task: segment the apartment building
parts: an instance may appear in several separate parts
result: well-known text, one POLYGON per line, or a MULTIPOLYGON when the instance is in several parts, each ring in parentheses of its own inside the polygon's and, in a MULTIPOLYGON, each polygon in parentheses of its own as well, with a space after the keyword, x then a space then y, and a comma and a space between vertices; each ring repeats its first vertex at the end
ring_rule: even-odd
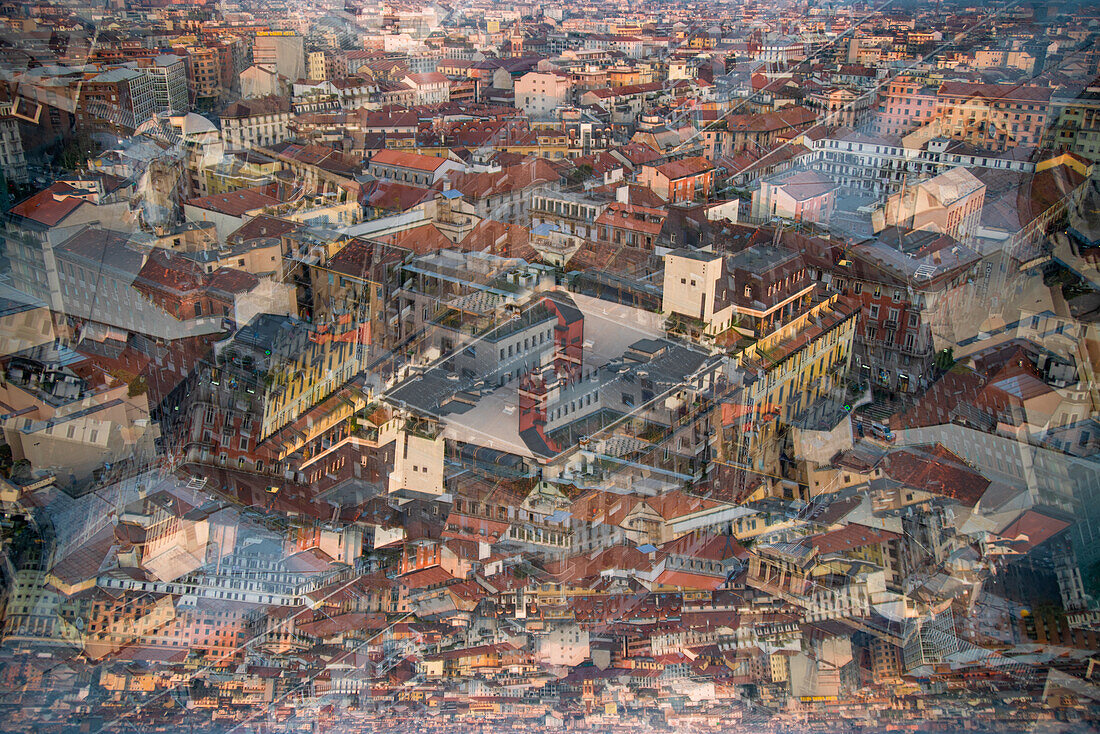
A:
POLYGON ((12 114, 13 105, 9 103, 0 103, 0 166, 3 170, 3 175, 7 180, 17 184, 25 183, 28 178, 27 167, 22 138, 19 127, 19 119, 12 114))
POLYGON ((1040 143, 1047 118, 1047 111, 1051 96, 1051 89, 1044 87, 1010 84, 978 84, 966 82, 944 82, 937 92, 936 116, 939 122, 939 132, 944 136, 967 142, 979 147, 1000 151, 1018 147, 1033 147, 1040 143))
POLYGON ((515 97, 517 107, 533 119, 550 119, 558 108, 567 104, 571 87, 569 75, 559 72, 539 72, 531 71, 515 81, 515 97))
POLYGON ((1064 149, 1081 156, 1094 163, 1100 161, 1100 83, 1091 85, 1077 94, 1056 93, 1050 99, 1050 114, 1051 124, 1046 133, 1046 142, 1056 149, 1064 149))
POLYGON ((197 107, 212 105, 222 93, 221 79, 222 75, 219 53, 216 48, 201 46, 190 46, 185 49, 186 54, 189 92, 192 104, 197 107))
POLYGON ((247 150, 258 146, 269 147, 290 138, 289 125, 293 117, 289 103, 285 98, 277 97, 264 97, 266 98, 242 100, 231 105, 221 116, 222 130, 222 139, 229 150, 247 150))
POLYGON ((415 105, 427 105, 444 104, 450 100, 450 82, 444 75, 437 72, 421 73, 408 74, 401 80, 404 84, 412 88, 415 96, 415 105))
POLYGON ((85 124, 94 127, 104 127, 119 134, 129 134, 152 117, 156 109, 155 83, 151 76, 137 69, 118 67, 97 74, 85 80, 80 88, 80 108, 78 113, 85 124))
POLYGON ((936 332, 951 319, 953 310, 967 294, 966 280, 976 269, 980 259, 977 253, 959 244, 949 236, 933 232, 907 232, 893 229, 847 249, 847 265, 832 277, 832 287, 861 304, 863 309, 855 350, 855 364, 861 379, 899 393, 919 392, 930 384, 937 345, 936 332))
POLYGON ((154 58, 151 66, 145 68, 146 73, 153 78, 154 112, 169 112, 175 114, 183 114, 189 110, 188 86, 188 63, 185 57, 172 54, 162 54, 154 58))
POLYGON ((827 225, 833 212, 838 186, 828 177, 809 169, 795 169, 761 180, 759 188, 752 193, 752 216, 758 221, 768 221, 777 217, 796 221, 827 225))
POLYGON ((596 238, 595 222, 599 219, 607 205, 578 195, 562 192, 560 193, 537 193, 532 197, 531 212, 531 227, 535 228, 543 224, 550 224, 556 226, 560 232, 566 235, 592 239, 596 238))
POLYGON ((639 182, 649 188, 667 202, 675 204, 708 199, 714 184, 714 167, 704 158, 696 156, 673 161, 657 165, 644 165, 638 177, 639 182))
POLYGON ((913 230, 927 230, 943 233, 962 243, 970 243, 976 235, 980 224, 985 197, 986 184, 963 167, 956 167, 929 179, 903 189, 888 199, 883 212, 885 227, 901 227, 913 230))
POLYGON ((903 136, 931 122, 936 118, 938 106, 937 89, 911 77, 899 76, 889 82, 883 89, 872 126, 874 134, 882 136, 903 136))
POLYGON ((291 31, 266 31, 257 33, 253 46, 253 60, 256 65, 272 66, 280 76, 281 75, 291 82, 308 77, 304 49, 304 38, 291 31))

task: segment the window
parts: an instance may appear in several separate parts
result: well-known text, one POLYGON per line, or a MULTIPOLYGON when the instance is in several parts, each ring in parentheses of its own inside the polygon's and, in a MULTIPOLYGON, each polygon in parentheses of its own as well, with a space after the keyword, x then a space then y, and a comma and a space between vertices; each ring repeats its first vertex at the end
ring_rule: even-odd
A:
POLYGON ((622 402, 624 406, 629 407, 634 407, 635 404, 633 394, 623 392, 622 395, 622 402))
POLYGON ((853 289, 854 293, 858 295, 862 293, 863 288, 863 284, 859 282, 856 282, 853 289))
POLYGON ((869 317, 872 319, 877 319, 879 315, 879 307, 876 303, 870 306, 869 313, 869 317))

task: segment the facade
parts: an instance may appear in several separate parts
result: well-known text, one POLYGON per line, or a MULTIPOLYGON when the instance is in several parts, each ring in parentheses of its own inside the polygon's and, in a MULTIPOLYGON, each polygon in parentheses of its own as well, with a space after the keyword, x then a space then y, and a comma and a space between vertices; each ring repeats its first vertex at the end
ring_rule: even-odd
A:
POLYGON ((289 124, 293 116, 288 102, 284 98, 271 97, 248 100, 243 100, 230 106, 221 116, 222 138, 228 150, 247 150, 257 147, 269 147, 286 140, 289 136, 289 124))
POLYGON ((701 200, 706 201, 709 197, 714 185, 714 170, 712 165, 703 157, 692 157, 656 165, 644 164, 638 176, 638 181, 649 188, 668 203, 681 203, 701 200))
POLYGON ((221 58, 216 48, 203 46, 186 47, 187 67, 189 92, 192 105, 197 106, 210 107, 223 93, 221 58))
POLYGON ((304 49, 304 39, 293 32, 275 31, 257 33, 252 50, 254 64, 274 67, 276 73, 292 82, 308 77, 304 49))
POLYGON ((0 104, 0 165, 3 169, 4 176, 7 180, 18 184, 26 181, 28 177, 27 167, 18 118, 11 114, 13 106, 6 104, 0 104))
POLYGON ((105 127, 120 132, 131 132, 153 117, 156 107, 156 84, 151 76, 136 69, 120 67, 97 74, 84 82, 81 93, 81 111, 86 124, 105 127))
POLYGON ((185 57, 168 54, 154 57, 153 64, 145 70, 152 76, 154 81, 154 109, 155 113, 168 112, 175 114, 182 114, 189 111, 187 61, 185 57))
POLYGON ((753 192, 751 216, 758 221, 769 221, 776 218, 826 225, 830 220, 835 204, 836 186, 831 179, 811 170, 797 170, 786 172, 760 181, 760 188, 753 192))
POLYGON ((1053 95, 1051 99, 1050 112, 1051 123, 1046 133, 1046 142, 1056 148, 1070 151, 1094 163, 1100 161, 1100 85, 1091 85, 1080 93, 1072 96, 1053 95))
POLYGON ((939 122, 939 130, 942 135, 980 147, 1000 151, 1018 147, 1033 147, 1040 144, 1047 119, 1047 109, 1051 93, 1049 88, 1007 84, 976 84, 961 82, 944 82, 937 91, 936 116, 939 122))
POLYGON ((956 167, 925 181, 911 185, 889 198, 886 202, 884 213, 884 225, 888 227, 901 227, 911 230, 928 230, 945 234, 957 241, 968 244, 972 243, 980 224, 985 197, 986 184, 962 167, 956 167))
POLYGON ((872 127, 875 134, 882 136, 891 136, 900 137, 931 123, 936 118, 939 102, 936 89, 910 77, 899 76, 887 83, 879 101, 877 111, 872 127))
POLYGON ((937 334, 952 318, 952 309, 964 305, 967 294, 966 282, 979 263, 978 254, 956 243, 953 238, 932 232, 916 233, 902 238, 903 250, 895 246, 899 232, 892 231, 853 247, 848 253, 852 264, 843 272, 837 272, 831 279, 832 287, 863 304, 863 309, 854 362, 861 380, 902 393, 917 392, 930 384, 937 345, 937 334))
POLYGON ((533 119, 550 119, 558 109, 568 103, 571 86, 569 76, 563 73, 531 71, 515 81, 515 94, 518 107, 533 119))
POLYGON ((401 81, 413 90, 415 98, 415 104, 422 105, 429 105, 444 104, 450 100, 450 82, 445 76, 437 72, 408 74, 401 81))

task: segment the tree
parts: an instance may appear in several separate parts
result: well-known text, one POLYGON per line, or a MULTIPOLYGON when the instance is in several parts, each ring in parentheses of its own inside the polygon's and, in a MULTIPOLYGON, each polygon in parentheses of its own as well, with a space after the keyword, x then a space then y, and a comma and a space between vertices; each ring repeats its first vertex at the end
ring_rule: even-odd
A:
POLYGON ((127 393, 130 398, 135 397, 146 393, 148 389, 148 385, 144 376, 138 376, 130 382, 127 393))
POLYGON ((0 475, 9 476, 13 466, 13 456, 11 446, 7 444, 0 445, 0 475))
POLYGON ((57 165, 65 169, 74 170, 85 167, 88 159, 99 152, 100 147, 87 133, 81 133, 69 140, 56 159, 57 165))
POLYGON ((934 363, 935 367, 941 371, 946 371, 954 365, 955 361, 953 357, 953 348, 948 348, 937 353, 934 363))
POLYGON ((593 171, 592 166, 586 163, 582 163, 571 171, 568 175, 568 180, 570 184, 576 185, 582 183, 592 177, 593 171))

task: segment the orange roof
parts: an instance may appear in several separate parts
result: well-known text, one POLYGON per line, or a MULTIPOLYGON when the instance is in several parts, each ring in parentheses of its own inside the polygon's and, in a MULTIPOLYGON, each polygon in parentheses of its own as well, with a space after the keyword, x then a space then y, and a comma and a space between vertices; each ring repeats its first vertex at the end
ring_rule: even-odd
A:
POLYGON ((75 188, 63 183, 57 183, 41 191, 16 205, 9 210, 11 214, 26 218, 51 227, 57 224, 78 208, 81 204, 86 203, 82 199, 71 196, 65 196, 61 199, 55 198, 55 194, 67 194, 75 192, 75 188))
POLYGON ((834 553, 862 548, 871 545, 877 545, 893 540, 901 539, 899 534, 888 531, 875 529, 864 525, 853 523, 837 530, 814 536, 810 539, 811 546, 817 548, 820 554, 834 553))
POLYGON ((384 149, 375 154, 370 160, 370 164, 375 164, 406 168, 431 172, 438 170, 448 160, 443 158, 389 149, 384 149))
POLYGON ((672 161, 656 166, 656 170, 671 180, 675 180, 692 176, 702 174, 714 168, 708 160, 700 156, 696 156, 672 161))
POLYGON ((1013 539, 1020 538, 1023 544, 1018 548, 1021 552, 1026 553, 1046 540, 1066 529, 1071 524, 1067 521, 1055 518, 1033 510, 1028 510, 1003 529, 999 534, 1006 538, 1013 539))
POLYGON ((448 238, 432 223, 422 225, 379 238, 382 242, 406 249, 418 255, 435 252, 441 249, 453 248, 455 244, 448 238))
POLYGON ((198 208, 238 217, 242 216, 252 211, 279 204, 280 200, 254 189, 246 188, 226 193, 196 198, 188 200, 185 204, 198 208))

